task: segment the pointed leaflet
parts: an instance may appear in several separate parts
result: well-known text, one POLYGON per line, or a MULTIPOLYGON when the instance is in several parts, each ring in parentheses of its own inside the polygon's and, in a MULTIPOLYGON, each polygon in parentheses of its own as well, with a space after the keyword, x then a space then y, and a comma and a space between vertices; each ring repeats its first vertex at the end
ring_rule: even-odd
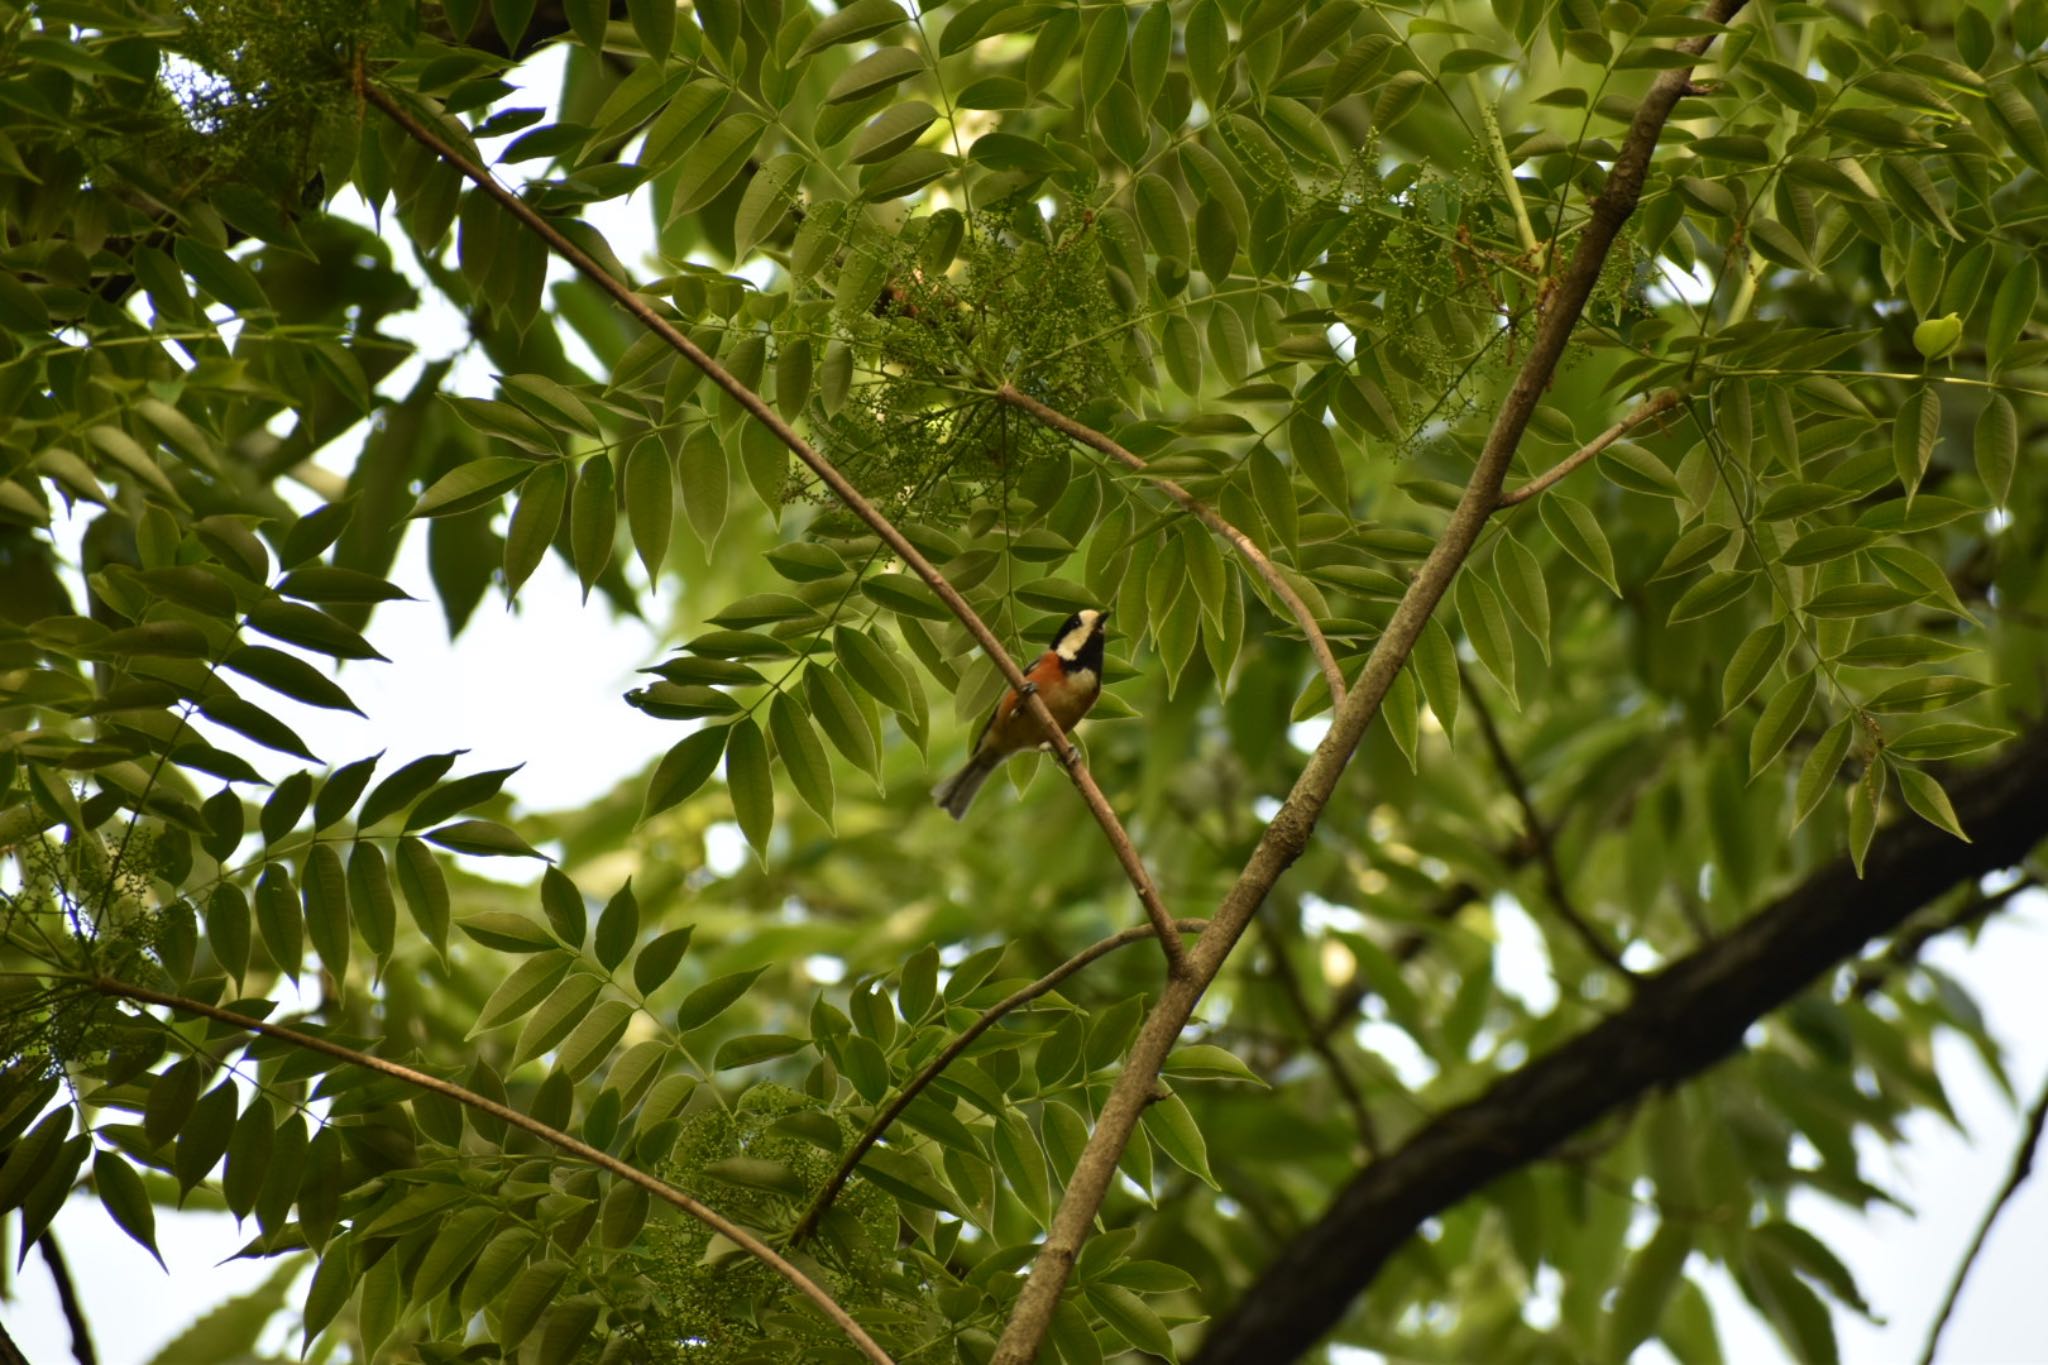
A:
POLYGON ((1736 650, 1723 674, 1722 685, 1722 714, 1724 718, 1749 698, 1762 683, 1783 655, 1789 640, 1787 625, 1781 620, 1758 628, 1749 634, 1736 650))
POLYGON ((1988 368, 1994 372, 1999 370, 2031 318, 2040 288, 2040 267, 2034 255, 2027 251, 2005 276, 1994 295, 1986 323, 1986 357, 1988 368))
POLYGON ((774 796, 766 743, 761 731, 751 717, 746 717, 731 727, 725 754, 726 778, 737 821, 751 846, 765 859, 766 845, 774 821, 774 796))
POLYGON ((2002 394, 1994 392, 1980 412, 1974 432, 1974 457, 1977 473, 1995 504, 2003 509, 2007 504, 2017 460, 2018 442, 2017 419, 2012 403, 2002 394))
POLYGON ((1933 776, 1915 767, 1900 765, 1894 769, 1900 783, 1901 793, 1909 807, 1924 819, 1966 843, 1972 841, 1961 826, 1947 794, 1933 776))
POLYGON ((608 971, 614 969, 630 954, 640 928, 640 910, 630 876, 608 902, 600 915, 593 945, 594 952, 601 965, 608 971))
POLYGON ((601 454, 587 459, 580 470, 571 498, 570 537, 572 555, 582 587, 584 600, 610 561, 616 537, 615 479, 610 458, 601 454))
POLYGON ((390 954, 395 942, 396 914, 395 901, 385 854, 375 843, 363 841, 355 844, 350 855, 347 869, 348 895, 355 927, 372 953, 380 962, 390 954))
POLYGON ((1460 575, 1456 589, 1459 620, 1480 661, 1506 692, 1511 703, 1518 706, 1514 644, 1499 596, 1480 574, 1473 572, 1460 575))
POLYGON ((1894 465, 1909 502, 1917 490, 1926 470, 1940 431, 1941 407, 1938 392, 1933 384, 1924 385, 1903 402, 1894 420, 1893 441, 1894 465))
POLYGON ((1749 756, 1749 775, 1752 782, 1765 771, 1804 722, 1814 699, 1817 683, 1817 672, 1810 670, 1784 684, 1770 699, 1750 737, 1749 756))
POLYGON ((1576 560, 1619 597, 1620 593, 1611 549, 1595 515, 1585 504, 1566 495, 1552 491, 1538 499, 1541 519, 1562 547, 1576 560))
POLYGON ((1438 616, 1433 615, 1418 640, 1412 658, 1424 696, 1448 739, 1453 739, 1461 686, 1455 644, 1438 616))
POLYGON ((1494 566, 1502 592, 1516 616, 1538 644, 1546 663, 1550 660, 1551 614, 1545 579, 1541 565, 1534 554, 1513 537, 1505 538, 1495 556, 1494 566))
POLYGON ((658 764, 649 784, 641 816, 644 820, 681 802, 696 792, 716 769, 725 752, 730 727, 719 726, 696 731, 671 748, 658 764))
POLYGON ((168 1269, 155 1244, 155 1224, 153 1207, 142 1179, 128 1163, 112 1151, 102 1150, 95 1153, 93 1161, 93 1182, 102 1202, 117 1224, 136 1241, 147 1249, 163 1268, 168 1269))
POLYGON ((315 844, 308 854, 302 877, 302 894, 308 935, 324 966, 339 986, 345 982, 350 951, 350 929, 347 898, 347 878, 339 855, 332 843, 315 844))
POLYGON ((552 461, 539 467, 523 485, 505 534, 503 563, 507 595, 513 597, 542 561, 558 530, 569 487, 569 468, 566 461, 552 461))
POLYGON ((799 794, 808 806, 830 825, 832 820, 834 790, 829 760, 810 718, 788 692, 777 691, 770 705, 769 732, 774 741, 775 749, 799 794))
POLYGON ((543 871, 540 892, 543 911, 556 937, 573 949, 581 949, 588 926, 582 894, 571 879, 557 867, 551 865, 543 871))
POLYGON ((411 915, 421 932, 445 959, 450 915, 450 898, 444 875, 434 854, 420 839, 406 836, 398 842, 396 858, 399 884, 411 915))

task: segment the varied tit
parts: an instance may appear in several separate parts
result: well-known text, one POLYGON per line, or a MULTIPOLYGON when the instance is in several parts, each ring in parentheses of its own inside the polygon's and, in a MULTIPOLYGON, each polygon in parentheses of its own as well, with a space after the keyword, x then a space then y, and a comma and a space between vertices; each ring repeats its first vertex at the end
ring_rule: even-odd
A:
MULTIPOLYGON (((1062 730, 1070 732, 1100 696, 1107 611, 1085 609, 1067 618, 1049 649, 1025 671, 1028 690, 1035 691, 1062 730)), ((934 801, 957 820, 963 818, 980 787, 1008 757, 1046 742, 1041 726, 1013 688, 1004 695, 978 736, 966 764, 952 777, 933 790, 934 801)))

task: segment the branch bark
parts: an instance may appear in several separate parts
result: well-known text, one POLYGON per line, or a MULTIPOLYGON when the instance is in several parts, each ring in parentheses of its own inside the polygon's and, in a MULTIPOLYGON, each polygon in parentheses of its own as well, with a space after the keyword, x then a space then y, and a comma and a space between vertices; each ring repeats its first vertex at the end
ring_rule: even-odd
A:
POLYGON ((45 1261, 57 1292, 62 1310, 72 1337, 72 1353, 79 1365, 98 1365, 88 1322, 67 1264, 53 1233, 46 1229, 38 1240, 39 1249, 45 1261))
POLYGON ((520 1129, 566 1153, 606 1171, 708 1225, 776 1272, 816 1305, 874 1365, 893 1365, 891 1358, 842 1307, 804 1273, 753 1234, 682 1191, 516 1109, 426 1073, 310 1034, 256 1020, 204 1002, 167 994, 108 977, 96 977, 89 984, 102 995, 190 1013, 329 1056, 441 1095, 520 1129))
POLYGON ((1564 479, 1612 445, 1628 432, 1682 403, 1685 396, 1683 389, 1671 389, 1649 398, 1606 430, 1551 468, 1515 489, 1500 496, 1499 507, 1511 507, 1532 499, 1564 479))
POLYGON ((1305 1232, 1275 1258, 1214 1328, 1195 1365, 1266 1365, 1298 1357, 1341 1319, 1354 1298, 1425 1220, 1440 1215, 1509 1172, 1543 1156, 1568 1136, 1650 1092, 1694 1076, 1737 1048, 1749 1026, 1958 883, 2016 863, 2048 833, 2048 724, 2042 724, 1996 762, 1950 784, 1956 810, 1975 841, 1967 845, 1912 817, 1876 840, 1862 881, 1845 856, 1829 864, 1723 937, 1648 978, 1627 1007, 1419 1130, 1401 1148, 1358 1174, 1305 1232))
MULTIPOLYGON (((758 394, 735 377, 623 281, 617 279, 543 216, 447 139, 430 128, 381 87, 363 81, 360 96, 464 176, 677 353, 690 362, 776 437, 933 590, 934 594, 968 630, 1014 690, 1023 692, 1027 682, 1016 662, 971 605, 865 496, 758 394)), ((1025 704, 1095 818, 1140 899, 1165 956, 1170 977, 1185 977, 1188 961, 1157 888, 1115 812, 1036 691, 1025 697, 1025 704)))
MULTIPOLYGON (((1150 925, 1131 926, 1082 950, 1040 978, 989 1007, 917 1073, 876 1117, 851 1147, 832 1176, 819 1191, 791 1231, 791 1245, 798 1245, 808 1239, 867 1153, 902 1113, 951 1063, 966 1052, 978 1038, 1008 1013, 1046 994, 1075 973, 1109 953, 1154 935, 1150 925)), ((1205 920, 1178 920, 1174 927, 1179 933, 1198 934, 1208 926, 1205 920)))
POLYGON ((1993 1226, 2005 1207, 2031 1174, 2035 1157, 2048 1124, 2048 1084, 2044 1084, 2042 1092, 2032 1108, 2020 1142, 2017 1147, 2007 1179, 1988 1208, 1956 1272, 1930 1330, 1921 1358, 1921 1365, 1933 1365, 1943 1331, 1951 1317, 1968 1276, 1981 1253, 1993 1226))
MULTIPOLYGON (((1690 79, 1690 66, 1663 71, 1650 84, 1572 257, 1537 324, 1530 350, 1494 422, 1480 457, 1443 534, 1415 575, 1322 740, 1193 950, 1191 975, 1173 978, 1145 1021, 1099 1116, 993 1356, 994 1365, 1028 1365, 1037 1357, 1069 1276, 1167 1056, 1203 994, 1239 940, 1268 891, 1304 848, 1344 769, 1421 633, 1499 504, 1502 484, 1532 414, 1550 382, 1624 222, 1635 209, 1661 130, 1690 79)), ((1721 24, 1737 13, 1745 0, 1710 0, 1702 17, 1721 24)), ((1677 43, 1679 50, 1697 56, 1713 39, 1706 34, 1677 43)))
POLYGON ((1311 609, 1253 540, 1177 482, 1151 473, 1146 461, 1105 434, 1074 419, 1006 383, 996 390, 997 399, 1021 410, 1043 424, 1147 476, 1162 491, 1238 550, 1300 625, 1329 689, 1333 707, 1343 703, 1347 690, 1344 675, 1311 609))

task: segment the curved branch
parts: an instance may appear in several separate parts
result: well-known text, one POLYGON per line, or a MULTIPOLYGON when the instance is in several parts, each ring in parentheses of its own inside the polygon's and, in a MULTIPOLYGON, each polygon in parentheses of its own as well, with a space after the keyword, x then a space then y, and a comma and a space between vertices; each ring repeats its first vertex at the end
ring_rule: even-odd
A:
MULTIPOLYGON (((1082 950, 1040 978, 989 1007, 916 1074, 866 1128, 800 1218, 791 1233, 792 1246, 807 1240, 866 1154, 901 1114, 951 1063, 966 1052, 976 1040, 1005 1015, 1054 989, 1061 982, 1110 952, 1154 935, 1150 924, 1129 927, 1082 950)), ((1186 919, 1174 922, 1176 932, 1197 935, 1209 926, 1206 920, 1186 919)))
POLYGON ((1509 507, 1530 500, 1558 483, 1613 444, 1633 428, 1679 405, 1685 396, 1683 389, 1672 389, 1660 393, 1646 400, 1608 429, 1548 470, 1515 489, 1501 495, 1498 506, 1509 507))
MULTIPOLYGON (((1059 1204, 992 1359, 994 1365, 1029 1365, 1038 1355, 1081 1247, 1115 1178, 1117 1164, 1149 1101, 1157 1076, 1185 1024, 1275 882, 1303 851, 1341 775, 1418 639, 1499 504, 1502 484, 1532 414, 1546 391, 1624 223, 1635 209, 1662 129, 1689 82, 1691 66, 1662 70, 1647 89, 1601 193, 1592 206, 1571 259, 1539 317, 1528 354, 1495 420, 1469 481, 1441 536, 1415 575, 1331 724, 1192 952, 1193 976, 1172 979, 1143 1024, 1059 1204)), ((1709 0, 1703 16, 1718 26, 1733 16, 1746 0, 1709 0)), ((1707 34, 1678 41, 1677 50, 1697 56, 1713 39, 1707 34)))
POLYGON ((38 1245, 58 1294, 60 1305, 72 1337, 72 1353, 79 1365, 97 1365, 97 1358, 86 1316, 66 1261, 52 1231, 46 1229, 39 1238, 38 1245))
POLYGON ((2032 1108, 2006 1181, 1988 1207, 1971 1243, 1958 1267, 1929 1333, 1920 1361, 1922 1365, 1933 1365, 1941 1336, 1954 1310, 1969 1273, 1980 1255, 1993 1226, 2005 1207, 2030 1175, 2035 1157, 2048 1124, 2048 1084, 2032 1108))
POLYGON ((309 1034, 257 1020, 205 1002, 167 994, 107 977, 96 977, 89 983, 99 994, 194 1014, 335 1058, 440 1095, 495 1118, 638 1187, 714 1229, 774 1271, 814 1303, 876 1365, 894 1365, 890 1357, 842 1307, 802 1271, 753 1234, 682 1191, 512 1107, 426 1073, 309 1034))
MULTIPOLYGON (((760 396, 709 355, 623 281, 617 279, 541 214, 442 136, 426 126, 383 88, 363 81, 360 96, 464 176, 638 321, 694 366, 766 428, 888 545, 897 558, 914 570, 975 639, 1014 690, 1026 692, 1025 675, 977 612, 926 557, 833 465, 760 396)), ((1025 705, 1102 829, 1146 911, 1174 977, 1185 976, 1189 966, 1162 899, 1121 822, 1042 699, 1034 690, 1025 694, 1025 705)))
POLYGON ((1145 475, 1166 494, 1236 548, 1300 625, 1329 687, 1333 707, 1342 704, 1347 690, 1344 676, 1311 609, 1259 547, 1247 535, 1174 480, 1151 473, 1146 461, 1103 433, 1080 422, 1006 383, 994 392, 997 399, 1023 411, 1045 425, 1145 475))

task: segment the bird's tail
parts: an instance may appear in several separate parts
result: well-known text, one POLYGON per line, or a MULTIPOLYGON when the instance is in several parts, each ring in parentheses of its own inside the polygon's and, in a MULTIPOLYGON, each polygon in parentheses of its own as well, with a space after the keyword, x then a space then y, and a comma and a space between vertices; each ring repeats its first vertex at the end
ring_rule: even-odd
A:
POLYGON ((979 790, 1001 763, 1001 758, 992 755, 974 754, 957 773, 934 788, 932 793, 934 801, 957 821, 963 818, 979 790))

